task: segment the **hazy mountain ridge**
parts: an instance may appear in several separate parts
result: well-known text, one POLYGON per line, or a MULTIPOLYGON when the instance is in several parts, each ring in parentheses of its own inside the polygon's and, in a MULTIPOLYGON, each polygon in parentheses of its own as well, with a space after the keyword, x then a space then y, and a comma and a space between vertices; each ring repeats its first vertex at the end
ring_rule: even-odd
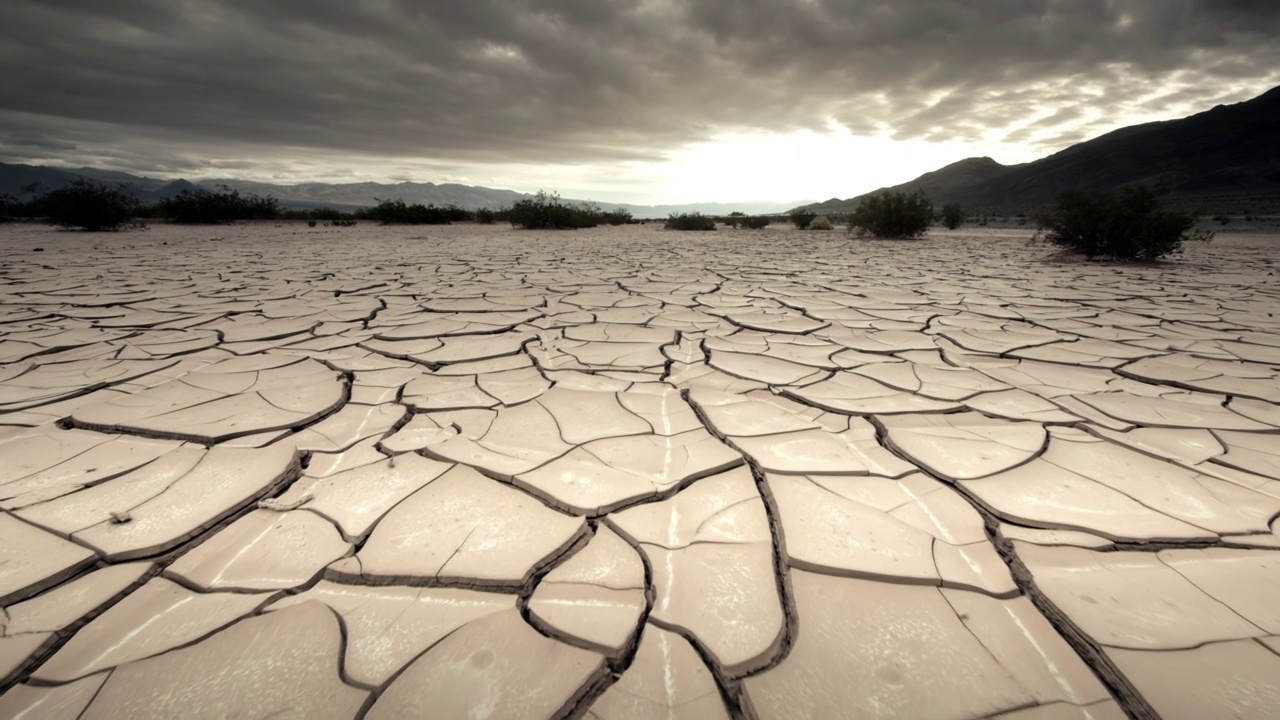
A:
POLYGON ((1062 191, 1070 189, 1114 189, 1143 182, 1159 195, 1174 200, 1204 199, 1207 204, 1221 202, 1222 197, 1280 194, 1280 86, 1246 102, 1221 106, 1181 119, 1148 123, 1121 128, 1029 163, 1004 167, 990 158, 968 158, 923 175, 911 181, 836 202, 828 201, 811 206, 823 212, 846 212, 856 208, 862 197, 886 190, 911 192, 921 188, 936 205, 957 201, 969 208, 1003 206, 1034 206, 1052 203, 1062 191))
MULTIPOLYGON (((110 184, 125 183, 132 195, 145 202, 155 202, 198 187, 213 189, 224 185, 241 192, 275 197, 283 207, 304 209, 326 207, 347 210, 375 205, 380 200, 402 200, 407 203, 442 206, 455 205, 469 209, 506 207, 532 195, 508 190, 449 183, 442 184, 405 182, 393 184, 368 182, 339 184, 307 183, 283 185, 232 179, 211 179, 194 183, 181 179, 172 181, 90 168, 67 169, 0 163, 0 194, 21 196, 25 187, 35 182, 47 190, 64 187, 83 177, 110 184)), ((698 203, 671 205, 644 205, 596 202, 604 210, 627 209, 636 217, 664 217, 672 213, 691 212, 722 214, 737 211, 753 214, 770 214, 784 212, 799 203, 786 202, 698 203)), ((584 201, 567 199, 569 203, 584 201)))

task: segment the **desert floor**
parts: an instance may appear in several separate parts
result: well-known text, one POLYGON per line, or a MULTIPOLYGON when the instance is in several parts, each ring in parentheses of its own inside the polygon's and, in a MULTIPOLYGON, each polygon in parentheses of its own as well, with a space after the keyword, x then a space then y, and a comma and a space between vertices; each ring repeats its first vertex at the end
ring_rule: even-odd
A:
POLYGON ((268 224, 85 235, 31 226, 0 226, 0 717, 294 717, 895 718, 1279 718, 1280 706, 1280 236, 1229 234, 1158 266, 1063 261, 1022 231, 973 228, 910 243, 780 228, 681 234, 650 225, 555 233, 490 226, 336 228, 268 224))

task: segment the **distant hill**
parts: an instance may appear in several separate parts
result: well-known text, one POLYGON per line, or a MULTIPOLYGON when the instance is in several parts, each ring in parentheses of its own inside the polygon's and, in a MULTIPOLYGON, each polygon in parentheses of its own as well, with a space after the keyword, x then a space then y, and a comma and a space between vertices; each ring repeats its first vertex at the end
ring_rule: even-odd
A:
MULTIPOLYGON (((406 182, 390 184, 368 182, 341 184, 311 183, 280 185, 233 179, 202 180, 195 184, 183 179, 170 181, 90 168, 67 169, 0 163, 0 193, 22 197, 26 186, 37 183, 46 191, 68 186, 82 177, 110 184, 123 184, 132 195, 145 202, 155 202, 200 187, 212 189, 224 185, 241 192, 274 197, 286 208, 306 209, 328 207, 344 210, 373 206, 381 199, 442 206, 455 205, 469 209, 505 207, 531 195, 508 190, 466 185, 406 182)), ((787 202, 701 203, 677 205, 640 205, 598 202, 606 210, 627 209, 636 217, 665 217, 671 213, 698 212, 709 214, 726 214, 737 211, 753 214, 771 214, 784 212, 799 203, 787 202)))
MULTIPOLYGON (((1052 203, 1062 191, 1070 189, 1114 189, 1143 182, 1159 195, 1175 201, 1213 200, 1250 195, 1280 196, 1280 86, 1248 101, 1215 108, 1186 118, 1125 127, 1029 163, 1005 167, 989 158, 970 158, 927 173, 907 183, 879 190, 912 191, 922 188, 935 205, 956 201, 967 207, 1034 206, 1052 203)), ((835 202, 829 201, 812 206, 823 212, 852 211, 864 195, 835 202)))
MULTIPOLYGON (((968 188, 1008 173, 1017 166, 1005 166, 988 157, 964 159, 941 168, 924 174, 907 183, 881 189, 874 192, 890 191, 911 192, 922 189, 928 197, 936 203, 948 202, 945 198, 952 197, 968 188)), ((848 212, 854 210, 864 195, 846 200, 832 199, 813 207, 822 212, 848 212)))

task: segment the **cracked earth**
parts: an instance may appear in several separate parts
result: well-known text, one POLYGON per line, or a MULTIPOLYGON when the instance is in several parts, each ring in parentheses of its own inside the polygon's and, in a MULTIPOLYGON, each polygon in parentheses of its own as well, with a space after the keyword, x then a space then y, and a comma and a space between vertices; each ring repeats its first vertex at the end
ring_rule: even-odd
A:
POLYGON ((1280 717, 1280 265, 1273 236, 1224 236, 1160 267, 1062 263, 1015 233, 940 233, 918 243, 879 242, 781 228, 682 235, 649 225, 552 234, 491 227, 307 229, 297 224, 88 235, 12 226, 0 230, 0 717, 173 717, 1014 718, 1021 720, 1280 717))

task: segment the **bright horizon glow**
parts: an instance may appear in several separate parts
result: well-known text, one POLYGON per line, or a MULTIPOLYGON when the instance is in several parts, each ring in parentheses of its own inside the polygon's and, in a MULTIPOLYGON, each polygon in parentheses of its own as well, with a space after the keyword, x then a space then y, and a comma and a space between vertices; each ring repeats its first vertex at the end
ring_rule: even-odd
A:
MULTIPOLYGON (((822 133, 803 131, 788 133, 728 133, 676 153, 668 163, 655 167, 655 184, 674 197, 703 197, 702 202, 824 200, 833 197, 846 198, 911 180, 920 175, 965 158, 992 154, 993 148, 953 141, 894 140, 884 136, 856 136, 841 128, 822 133)), ((1013 157, 1020 148, 1001 147, 1003 162, 1020 162, 1032 158, 1013 157)))
MULTIPOLYGON (((300 150, 275 163, 265 158, 246 164, 240 159, 246 156, 262 158, 262 153, 204 153, 201 172, 147 173, 111 162, 108 157, 90 165, 101 169, 115 169, 167 179, 204 180, 226 178, 284 185, 310 182, 343 183, 377 182, 391 184, 406 182, 454 183, 531 193, 542 189, 568 198, 643 205, 707 203, 821 201, 832 197, 849 198, 881 187, 899 184, 963 158, 987 155, 1007 164, 1036 159, 1024 145, 975 144, 956 141, 894 140, 884 136, 856 136, 838 126, 826 132, 732 132, 666 152, 652 161, 569 165, 524 164, 457 165, 442 161, 331 156, 327 153, 300 150)), ((52 166, 71 167, 66 163, 52 162, 52 166)))
POLYGON ((887 130, 877 135, 856 135, 832 120, 824 132, 804 130, 785 133, 762 131, 721 132, 709 140, 655 153, 654 160, 570 165, 514 163, 482 164, 423 158, 356 156, 311 148, 204 147, 197 158, 176 143, 158 141, 158 148, 173 157, 187 156, 191 169, 162 172, 139 170, 126 159, 105 151, 77 165, 57 158, 30 158, 29 163, 71 168, 87 166, 166 179, 232 179, 284 185, 304 183, 416 182, 453 183, 530 193, 545 190, 572 199, 643 205, 823 201, 833 197, 845 199, 904 182, 965 158, 988 156, 1005 165, 1034 161, 1073 143, 1053 143, 1056 133, 1088 121, 1100 124, 1092 138, 1119 127, 1185 116, 1206 108, 1187 106, 1156 113, 1129 113, 1106 122, 1098 115, 1062 124, 1035 125, 1051 116, 1053 111, 987 133, 979 140, 892 139, 887 130))

